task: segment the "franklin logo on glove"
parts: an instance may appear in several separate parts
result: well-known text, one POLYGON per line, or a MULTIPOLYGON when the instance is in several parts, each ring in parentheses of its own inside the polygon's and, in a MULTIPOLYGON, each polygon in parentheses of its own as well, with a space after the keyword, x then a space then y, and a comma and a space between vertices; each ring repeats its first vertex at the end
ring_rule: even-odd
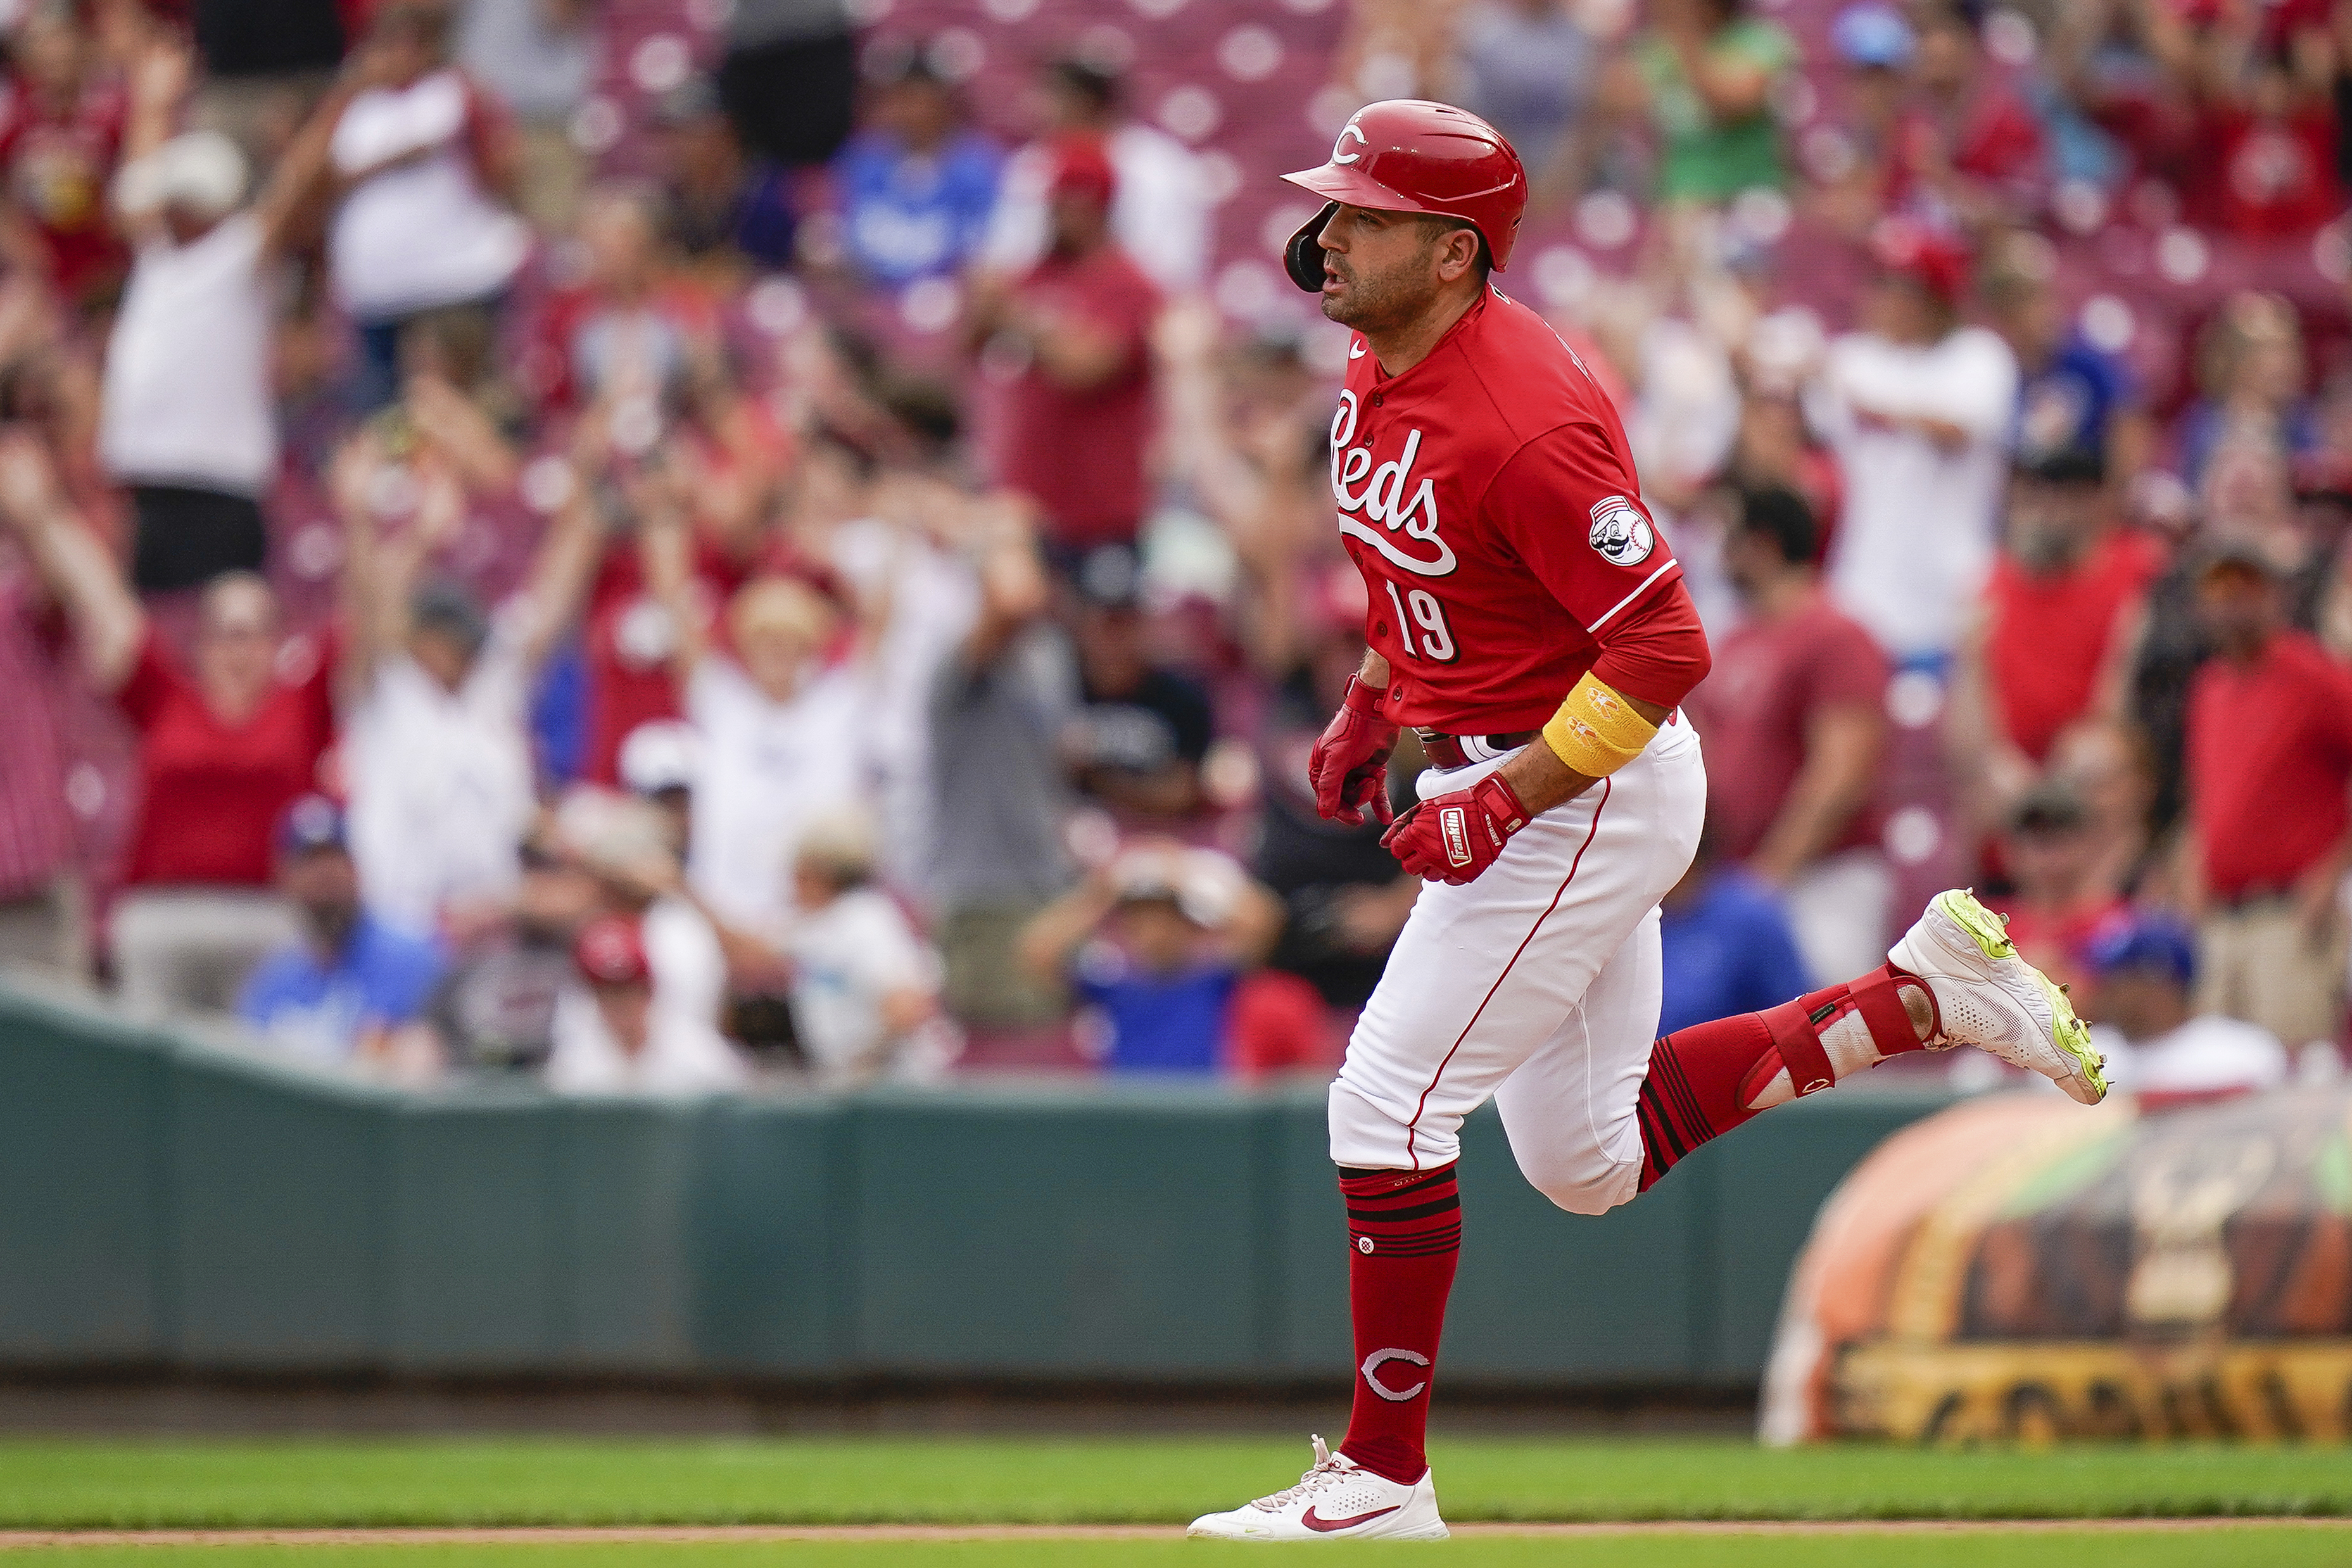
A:
POLYGON ((1467 832, 1466 810, 1460 805, 1449 805, 1441 810, 1438 815, 1448 862, 1457 868, 1469 866, 1473 860, 1467 832))

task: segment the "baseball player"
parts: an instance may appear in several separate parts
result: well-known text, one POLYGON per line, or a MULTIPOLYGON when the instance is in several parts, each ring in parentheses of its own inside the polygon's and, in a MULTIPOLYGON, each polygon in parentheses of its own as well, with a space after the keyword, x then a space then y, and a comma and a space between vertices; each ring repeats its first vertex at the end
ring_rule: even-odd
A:
POLYGON ((1320 811, 1337 821, 1390 820, 1384 764, 1402 726, 1414 726, 1433 764, 1384 842, 1424 885, 1329 1092, 1329 1137, 1348 1213, 1356 1379, 1347 1438, 1292 1487, 1193 1523, 1193 1536, 1259 1541, 1444 1537, 1423 1439, 1461 1226, 1454 1173, 1461 1119, 1493 1096, 1523 1174, 1562 1209, 1596 1215, 1635 1198, 1696 1147, 1756 1114, 1905 1052, 1970 1044, 2050 1078, 2084 1104, 2105 1094, 2101 1061, 2063 994, 2014 952, 1998 919, 1963 890, 1940 893, 1878 970, 1770 1009, 1654 1037, 1662 994, 1658 902, 1691 861, 1706 806, 1701 747, 1676 706, 1708 669, 1709 653, 1672 549, 1646 512, 1618 416, 1583 364, 1539 317, 1488 283, 1507 264, 1528 191, 1520 158, 1478 118, 1444 104, 1402 100, 1366 106, 1342 130, 1326 166, 1286 176, 1328 204, 1290 242, 1289 275, 1354 333, 1329 448, 1338 527, 1369 588, 1365 660, 1309 763, 1320 811))

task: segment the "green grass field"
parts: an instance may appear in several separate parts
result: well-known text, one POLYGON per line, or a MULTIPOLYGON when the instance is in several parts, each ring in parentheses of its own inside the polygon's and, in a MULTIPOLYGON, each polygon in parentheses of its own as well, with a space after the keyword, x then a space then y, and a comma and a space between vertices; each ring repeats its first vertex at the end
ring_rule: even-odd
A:
MULTIPOLYGON (((781 1440, 596 1440, 530 1438, 0 1442, 0 1529, 572 1524, 1172 1523, 1287 1483, 1307 1464, 1307 1444, 1272 1439, 995 1439, 847 1437, 781 1440)), ((1740 1441, 1458 1437, 1433 1445, 1444 1510, 1455 1521, 2047 1519, 2228 1515, 2352 1515, 2352 1449, 2320 1447, 2127 1446, 1946 1451, 1874 1446, 1771 1452, 1740 1441)))
MULTIPOLYGON (((1307 1548, 1313 1563, 1446 1564, 1468 1568, 2339 1568, 2352 1561, 2352 1531, 2246 1526, 2194 1535, 2118 1532, 2096 1535, 2049 1533, 1919 1537, 1659 1537, 1514 1541, 1459 1541, 1424 1545, 1320 1544, 1307 1548)), ((1109 1542, 986 1542, 623 1546, 194 1547, 60 1548, 5 1553, 11 1563, 66 1568, 285 1568, 298 1555, 305 1568, 763 1568, 781 1563, 793 1568, 1092 1568, 1257 1561, 1256 1549, 1174 1541, 1109 1542)))
MULTIPOLYGON (((1167 1525, 1285 1483, 1307 1463, 1306 1444, 1265 1439, 844 1439, 594 1441, 551 1438, 0 1441, 0 1529, 29 1530, 656 1524, 1117 1523, 1167 1525)), ((2038 1520, 2291 1515, 2352 1517, 2352 1450, 2336 1447, 2182 1446, 1936 1451, 1869 1446, 1776 1453, 1731 1440, 1485 1438, 1443 1438, 1433 1452, 1452 1521, 2038 1520)), ((1582 1567, 1844 1568, 1894 1563, 1919 1568, 2185 1568, 2185 1564, 2352 1565, 2352 1528, 2247 1525, 2206 1531, 1875 1535, 1622 1535, 1559 1540, 1487 1538, 1427 1547, 1318 1547, 1318 1560, 1443 1560, 1483 1567, 1571 1562, 1582 1567)), ((1141 1563, 1229 1557, 1234 1550, 1177 1541, 1036 1541, 303 1546, 298 1555, 324 1568, 725 1568, 771 1562, 863 1568, 932 1563, 967 1565, 1141 1563)), ((81 1568, 218 1568, 287 1562, 287 1546, 89 1546, 7 1552, 12 1561, 62 1555, 81 1568)))

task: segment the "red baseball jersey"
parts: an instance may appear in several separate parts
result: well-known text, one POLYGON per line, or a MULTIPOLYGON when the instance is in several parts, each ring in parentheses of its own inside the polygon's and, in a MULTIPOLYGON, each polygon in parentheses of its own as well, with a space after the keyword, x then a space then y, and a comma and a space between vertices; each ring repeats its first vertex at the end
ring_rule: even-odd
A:
POLYGON ((1538 729, 1597 658, 1608 626, 1679 577, 1680 565, 1640 500, 1638 479, 1618 415, 1583 363, 1537 313, 1491 288, 1422 362, 1396 377, 1385 374, 1360 333, 1352 338, 1347 379, 1331 430, 1331 486, 1345 544, 1367 582, 1366 642, 1392 667, 1386 711, 1398 722, 1465 735, 1538 729))

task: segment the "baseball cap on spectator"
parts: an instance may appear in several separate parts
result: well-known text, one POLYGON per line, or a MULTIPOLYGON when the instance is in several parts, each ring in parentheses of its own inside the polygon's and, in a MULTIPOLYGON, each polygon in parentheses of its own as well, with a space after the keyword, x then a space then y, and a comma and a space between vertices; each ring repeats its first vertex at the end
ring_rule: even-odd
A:
POLYGON ((248 180, 247 160, 233 141, 217 132, 193 132, 173 138, 146 156, 126 163, 117 176, 114 191, 115 205, 124 213, 135 216, 176 207, 206 221, 217 220, 235 211, 244 200, 248 180))
POLYGON ((1214 851, 1154 846, 1127 852, 1112 867, 1111 879, 1118 904, 1161 903, 1171 904, 1190 923, 1203 930, 1218 930, 1233 919, 1240 901, 1243 882, 1237 866, 1214 851))
POLYGON ((2034 836, 2070 833, 2083 828, 2088 821, 2088 806, 2073 786, 2058 779, 2046 779, 2028 791, 2014 806, 2009 818, 2011 830, 2021 835, 2034 836))
POLYGON ((1964 243, 1958 237, 1911 218, 1896 216, 1882 220, 1871 233, 1871 255, 1885 273, 1911 280, 1947 304, 1957 305, 1969 290, 1969 258, 1964 243))
POLYGON ((443 580, 422 584, 412 595, 410 605, 411 624, 416 632, 444 637, 460 648, 469 659, 478 653, 489 637, 490 627, 488 616, 474 595, 460 584, 443 580))
POLYGON ((279 816, 272 840, 279 858, 287 859, 322 850, 349 851, 345 814, 338 804, 327 796, 314 793, 302 795, 289 804, 279 816))
POLYGON ((2294 563, 2285 558, 2284 551, 2261 536, 2242 531, 2222 531, 2210 536, 2197 552, 2195 576, 2199 581, 2221 571, 2241 571, 2272 581, 2281 581, 2293 574, 2294 563))
POLYGON ((636 921, 610 914, 590 922, 575 940, 572 957, 578 972, 593 986, 646 985, 651 982, 651 970, 636 921))
POLYGON ((1055 169, 1048 192, 1053 200, 1077 196, 1108 206, 1116 188, 1117 174, 1100 142, 1090 137, 1066 137, 1055 149, 1055 169))
POLYGON ((709 76, 690 75, 660 95, 654 102, 650 118, 656 126, 671 129, 698 124, 724 113, 723 102, 716 84, 709 76))
POLYGON ((951 85, 950 76, 940 68, 933 45, 903 38, 887 38, 877 42, 865 52, 861 64, 866 81, 878 89, 907 84, 951 85))
POLYGON ((1097 113, 1107 113, 1118 105, 1123 87, 1120 74, 1107 58, 1098 58, 1096 50, 1055 59, 1045 68, 1047 76, 1064 89, 1082 99, 1097 113))
POLYGON ((1105 609, 1130 609, 1140 602, 1142 572, 1140 559, 1134 547, 1124 544, 1104 544, 1087 552, 1078 563, 1075 581, 1081 601, 1090 607, 1105 609))
POLYGON ((1831 43, 1841 59, 1851 68, 1901 69, 1911 61, 1916 38, 1908 22, 1894 6, 1866 2, 1850 5, 1837 15, 1831 30, 1831 43))
POLYGON ((625 739, 618 756, 618 771, 623 784, 635 795, 654 797, 674 791, 691 791, 699 751, 699 735, 690 725, 674 721, 656 721, 638 725, 625 739))
POLYGON ((2086 955, 2094 973, 2101 978, 2126 971, 2152 970, 2162 973, 2185 989, 2192 984, 2196 973, 2195 934, 2177 917, 2152 911, 2134 911, 2106 924, 2094 936, 2086 955))
POLYGON ((2038 449, 2021 447, 2014 458, 2013 470, 2020 477, 2052 485, 2096 487, 2104 484, 2107 474, 2105 455, 2097 445, 2082 443, 2038 449))
POLYGON ((1784 562, 1794 566, 1815 560, 1819 540, 1818 528, 1811 508, 1801 496, 1785 486, 1769 485, 1739 492, 1737 531, 1770 539, 1784 562))

